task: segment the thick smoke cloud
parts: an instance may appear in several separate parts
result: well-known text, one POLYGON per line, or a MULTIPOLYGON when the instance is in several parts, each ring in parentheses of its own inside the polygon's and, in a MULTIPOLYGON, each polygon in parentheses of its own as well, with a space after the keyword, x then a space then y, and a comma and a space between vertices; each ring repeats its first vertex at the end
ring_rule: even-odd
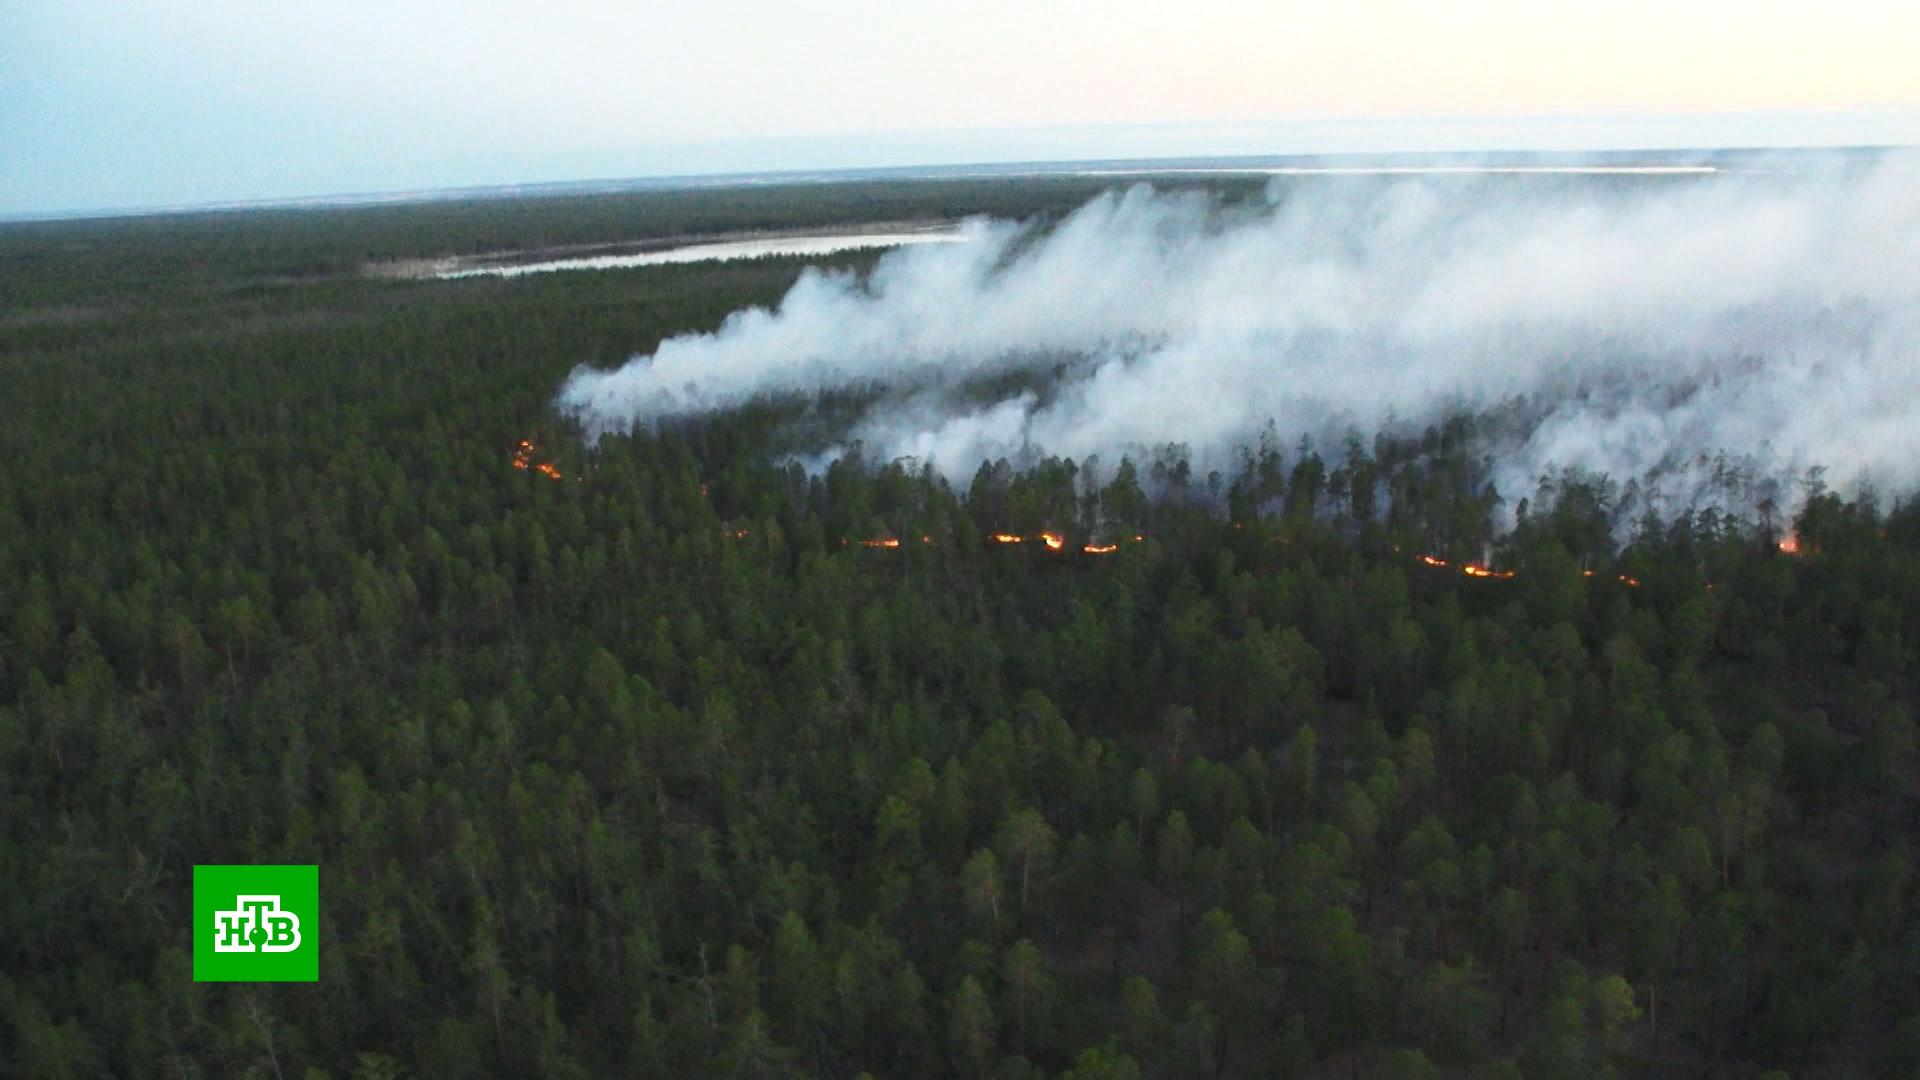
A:
POLYGON ((1200 466, 1254 440, 1269 422, 1284 437, 1414 429, 1465 409, 1509 418, 1488 453, 1501 492, 1526 495, 1545 473, 1567 466, 1651 485, 1665 510, 1706 501, 1715 457, 1731 458, 1760 479, 1788 479, 1817 464, 1842 489, 1864 480, 1903 491, 1920 480, 1920 159, 1908 154, 1855 170, 1678 178, 1277 182, 1259 207, 1222 207, 1203 195, 1136 189, 1099 197, 1049 229, 975 220, 961 243, 905 249, 885 256, 868 276, 807 272, 776 308, 737 311, 715 333, 678 336, 614 371, 576 370, 557 400, 593 434, 820 389, 883 387, 851 433, 873 458, 916 457, 963 481, 985 459, 1048 453, 1115 461, 1173 441, 1190 445, 1200 466), (996 401, 960 391, 970 381, 1018 372, 1042 373, 996 401))

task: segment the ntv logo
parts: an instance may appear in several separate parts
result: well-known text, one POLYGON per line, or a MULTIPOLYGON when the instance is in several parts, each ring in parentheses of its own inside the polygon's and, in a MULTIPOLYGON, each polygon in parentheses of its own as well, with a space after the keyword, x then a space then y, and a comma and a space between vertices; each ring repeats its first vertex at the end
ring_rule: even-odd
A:
POLYGON ((254 952, 281 953, 297 951, 301 943, 299 916, 281 909, 281 897, 277 895, 243 895, 238 897, 236 909, 215 911, 214 916, 216 925, 214 951, 225 953, 247 953, 254 952))
POLYGON ((198 982, 317 982, 319 959, 319 886, 317 865, 197 866, 193 874, 194 979, 198 982))

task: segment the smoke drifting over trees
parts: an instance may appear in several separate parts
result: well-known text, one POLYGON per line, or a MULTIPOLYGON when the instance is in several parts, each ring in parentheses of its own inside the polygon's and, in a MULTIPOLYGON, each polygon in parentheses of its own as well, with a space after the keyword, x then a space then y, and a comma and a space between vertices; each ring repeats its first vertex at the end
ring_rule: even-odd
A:
MULTIPOLYGON (((1065 213, 1094 191, 1041 184, 855 183, 16 225, 0 231, 0 364, 9 378, 0 446, 0 1058, 4 1076, 670 1076, 1149 1077, 1920 1077, 1920 500, 1890 509, 1821 494, 1791 517, 1792 537, 1702 514, 1614 542, 1594 484, 1569 484, 1492 546, 1478 451, 1542 412, 1537 403, 1368 448, 1341 465, 1269 442, 1215 503, 1176 466, 1152 503, 1127 469, 1093 492, 1079 461, 982 470, 966 485, 858 458, 806 477, 778 456, 892 423, 906 440, 983 402, 1056 423, 1146 373, 1194 373, 1187 409, 1135 407, 1169 434, 1227 433, 1284 392, 1210 358, 1216 340, 1347 402, 1505 392, 1496 377, 1438 363, 1450 385, 1340 384, 1317 342, 1357 348, 1366 325, 1253 337, 1275 308, 1365 314, 1407 339, 1520 353, 1497 337, 1415 332, 1468 302, 1456 291, 1399 315, 1421 282, 1393 279, 1389 228, 1355 222, 1382 250, 1329 255, 1325 283, 1277 273, 1257 185, 1222 207, 1140 195, 999 246, 1003 269, 897 259, 875 284, 810 282, 787 315, 669 348, 767 366, 793 387, 832 387, 816 404, 717 413, 583 452, 549 410, 569 368, 788 294, 803 269, 790 260, 439 282, 361 276, 360 261, 580 241, 624 221, 655 235, 848 221, 893 206, 901 219, 1065 213), (192 983, 194 862, 322 866, 321 983, 279 991, 192 983), (763 340, 812 311, 815 359, 884 374, 884 392, 848 392, 862 374, 799 378, 763 340), (950 380, 899 342, 973 340, 950 380), (1219 280, 1208 324, 1173 321, 1219 280)), ((1814 316, 1749 302, 1806 349, 1825 319, 1898 358, 1898 247, 1871 276, 1827 260, 1770 272, 1830 283, 1786 292, 1814 316)), ((1472 280, 1536 292, 1502 316, 1545 366, 1550 294, 1587 302, 1601 262, 1591 251, 1567 283, 1487 272, 1472 280)), ((1802 402, 1865 400, 1842 335, 1802 402)), ((1901 191, 1859 182, 1821 213, 1895 221, 1901 191)), ((1410 222, 1517 189, 1401 189, 1410 222)), ((1635 309, 1594 306, 1616 326, 1674 327, 1653 281, 1635 309)), ((1668 276, 1702 293, 1761 265, 1714 250, 1708 271, 1668 276)), ((1645 187, 1600 192, 1588 235, 1609 236, 1645 187)), ((780 383, 745 366, 700 391, 719 405, 780 383)), ((1687 332, 1759 336, 1741 307, 1687 332)), ((1735 238, 1794 235, 1754 210, 1735 238)), ((1385 214, 1386 191, 1352 188, 1353 213, 1385 214)), ((1587 400, 1664 402, 1608 383, 1587 400)), ((1114 440, 1159 435, 1116 411, 1114 440)), ((1857 433, 1810 428, 1837 454, 1857 433)))
POLYGON ((972 221, 966 242, 889 253, 869 274, 808 272, 775 309, 741 309, 713 333, 679 335, 614 371, 577 369, 557 400, 594 435, 789 395, 852 390, 872 394, 850 433, 873 458, 915 457, 962 477, 986 459, 1049 453, 1114 462, 1168 443, 1186 444, 1202 466, 1255 439, 1269 422, 1285 437, 1413 429, 1461 412, 1484 414, 1491 480, 1508 496, 1527 494, 1544 473, 1568 467, 1640 482, 1654 507, 1733 501, 1818 465, 1836 485, 1912 486, 1920 442, 1909 408, 1920 388, 1920 158, 1897 154, 1868 167, 1667 178, 1320 179, 1276 183, 1258 205, 1225 205, 1203 194, 1137 188, 1100 196, 1054 225, 972 221), (983 380, 1015 388, 982 401, 983 380))

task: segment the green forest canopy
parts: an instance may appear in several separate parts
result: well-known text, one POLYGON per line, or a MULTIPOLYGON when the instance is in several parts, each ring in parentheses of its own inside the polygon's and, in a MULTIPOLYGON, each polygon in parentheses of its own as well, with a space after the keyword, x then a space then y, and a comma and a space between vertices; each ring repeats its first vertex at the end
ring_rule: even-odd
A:
POLYGON ((1920 514, 1810 490, 1789 558, 1769 532, 1711 514, 1642 524, 1619 545, 1601 487, 1571 477, 1497 548, 1513 580, 1477 580, 1412 558, 1475 559, 1494 541, 1471 420, 1329 456, 1266 444, 1217 485, 1165 457, 1096 483, 1073 461, 984 468, 964 489, 903 466, 845 460, 816 477, 768 458, 768 409, 584 447, 547 405, 575 363, 609 363, 783 292, 800 268, 786 259, 451 283, 373 281, 368 259, 737 227, 1067 208, 1084 187, 976 182, 197 216, 0 228, 0 811, 0 1058, 18 1075, 1441 1076, 1887 1076, 1920 1070, 1920 924, 1912 917, 1920 514), (188 974, 193 863, 318 862, 326 920, 317 986, 195 985, 188 974), (1142 535, 1101 558, 990 543, 989 532, 1142 535), (563 481, 512 465, 526 438, 563 481), (843 538, 933 537, 878 551, 843 538))

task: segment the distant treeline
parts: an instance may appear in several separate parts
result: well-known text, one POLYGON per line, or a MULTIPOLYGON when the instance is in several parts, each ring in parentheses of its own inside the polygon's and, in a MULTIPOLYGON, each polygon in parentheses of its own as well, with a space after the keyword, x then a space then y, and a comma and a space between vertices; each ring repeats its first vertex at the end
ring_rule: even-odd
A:
MULTIPOLYGON (((359 273, 369 261, 614 242, 725 231, 833 226, 981 214, 1018 219, 1069 211, 1111 185, 1109 179, 1068 177, 1024 179, 989 178, 919 182, 849 182, 640 191, 620 194, 552 195, 335 207, 249 209, 74 221, 0 224, 0 292, 6 307, 84 298, 96 287, 111 284, 115 299, 151 292, 165 298, 190 285, 244 287, 252 278, 273 281, 359 273)), ((1259 192, 1263 181, 1243 178, 1210 185, 1230 197, 1259 192)))

